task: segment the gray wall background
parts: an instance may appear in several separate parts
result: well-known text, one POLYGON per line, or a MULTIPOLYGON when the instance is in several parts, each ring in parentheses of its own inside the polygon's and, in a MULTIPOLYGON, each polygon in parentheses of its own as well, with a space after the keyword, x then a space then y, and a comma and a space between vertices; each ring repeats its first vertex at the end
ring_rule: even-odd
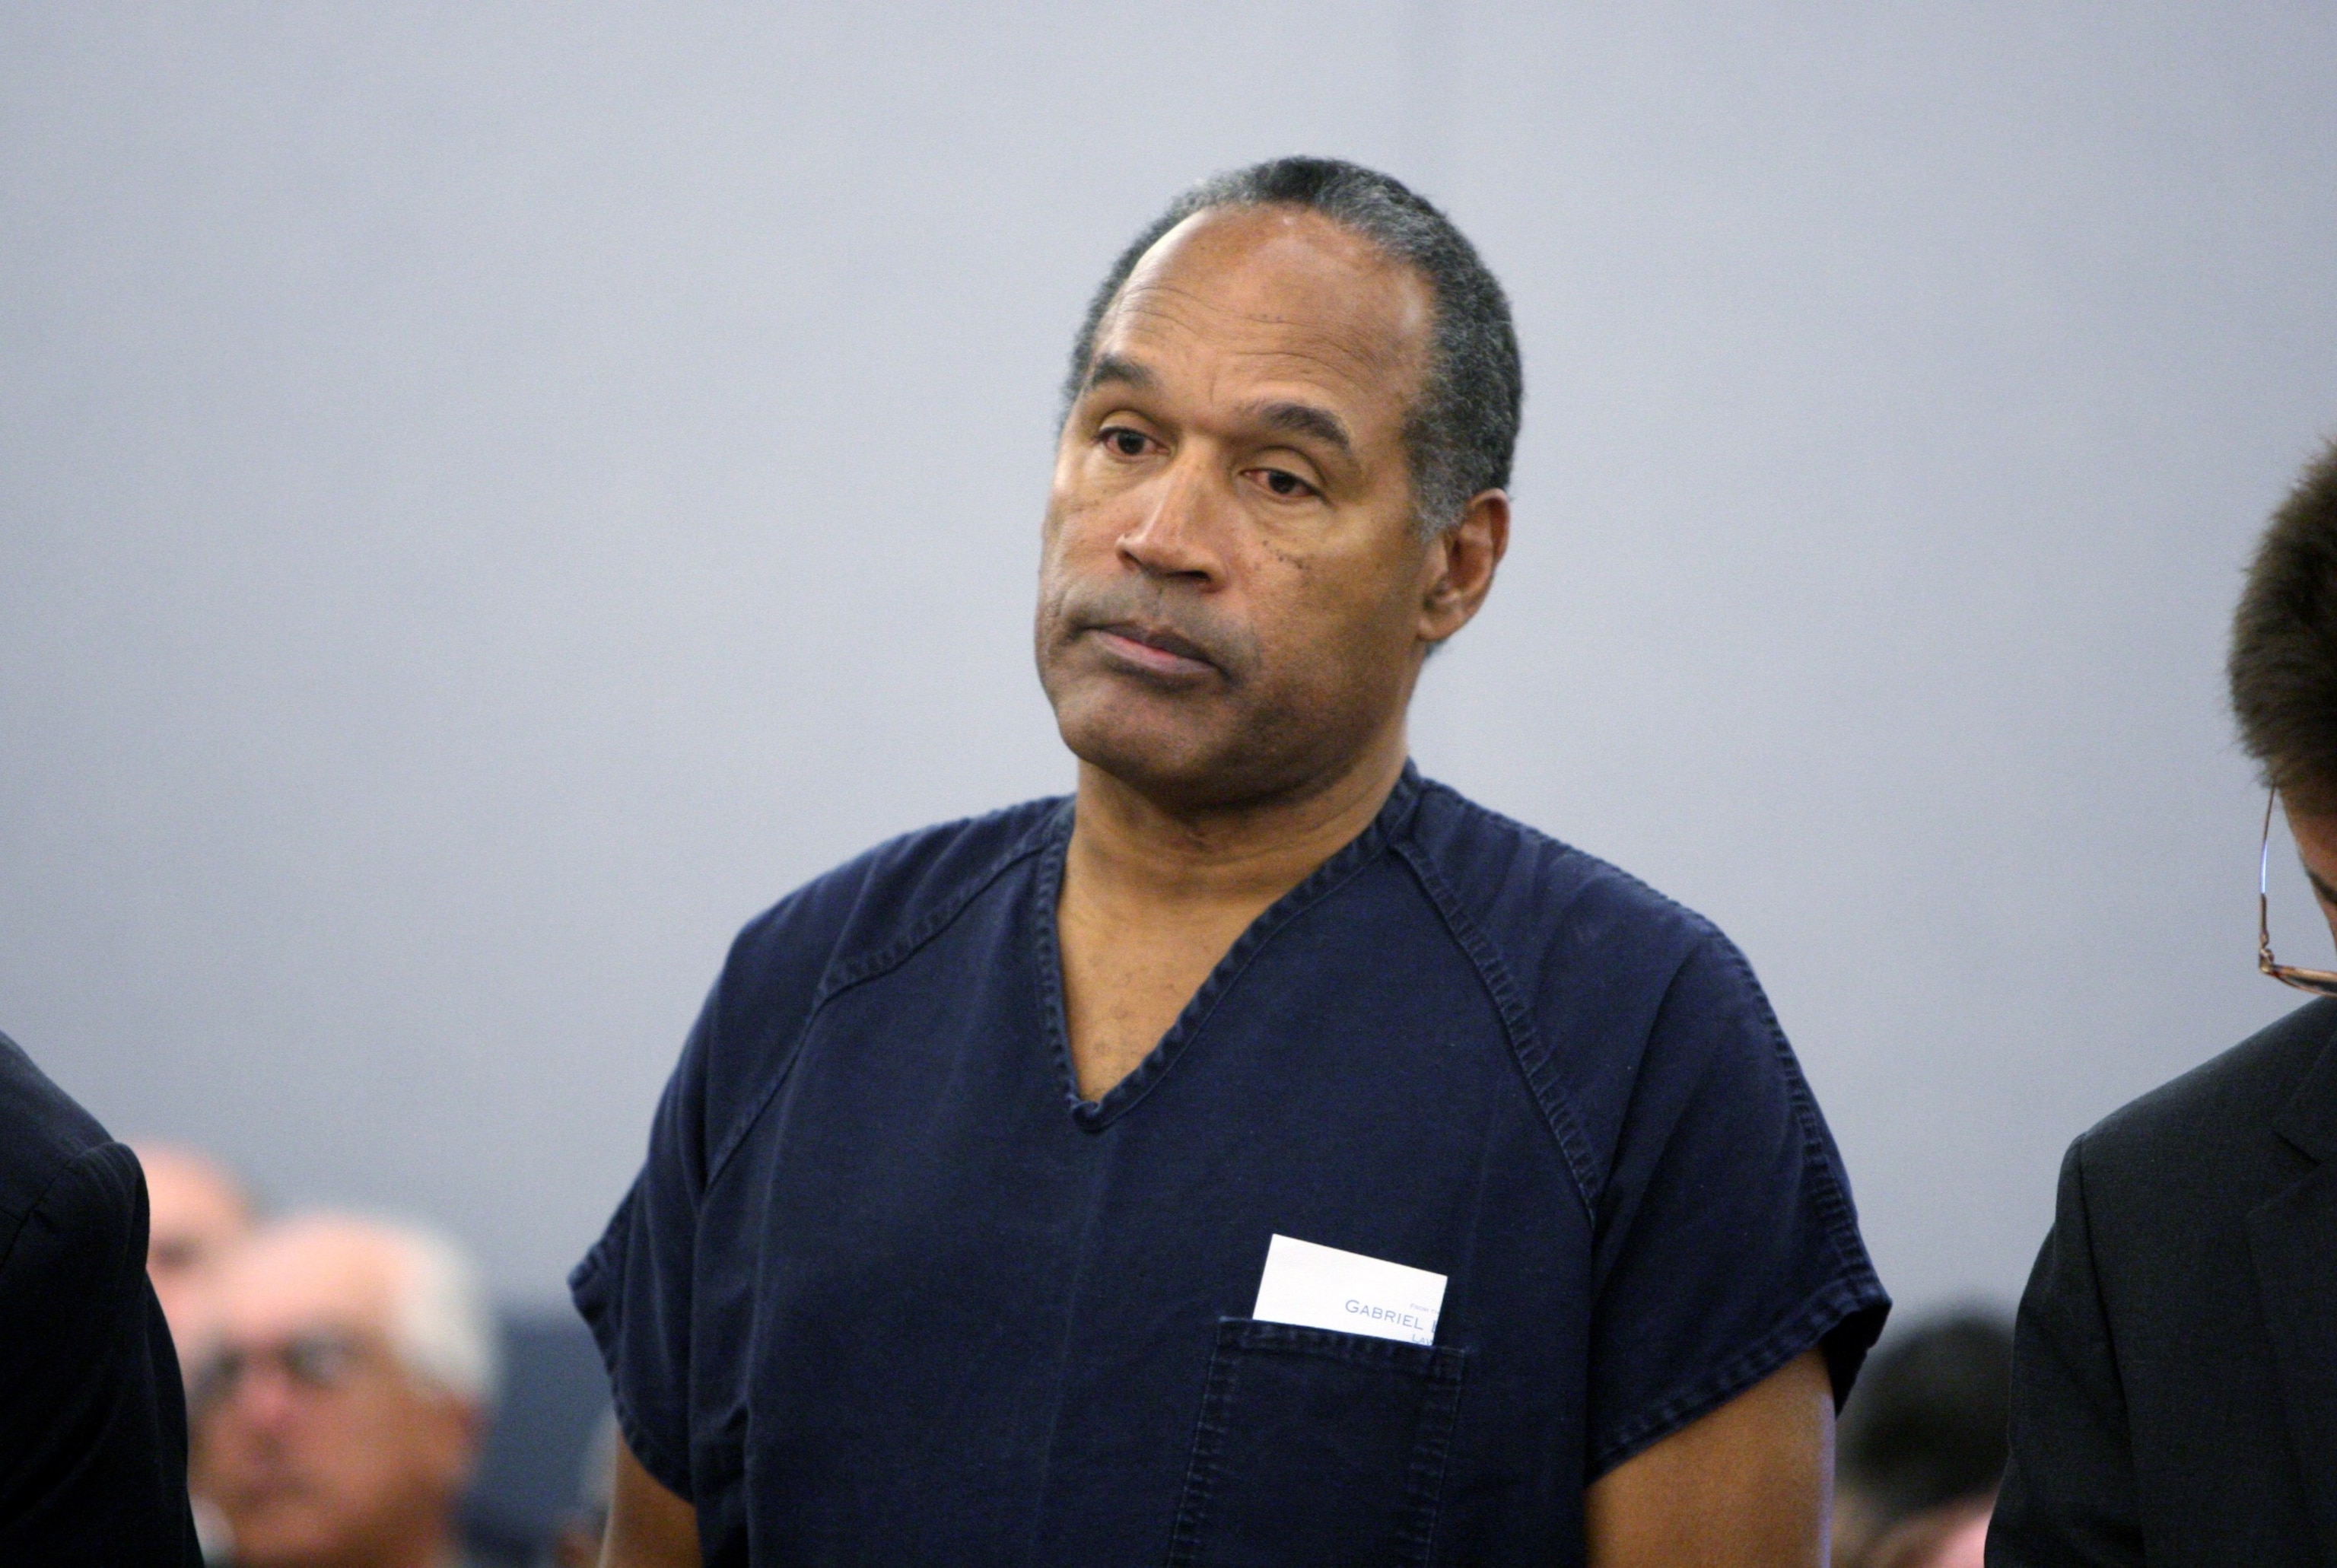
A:
MULTIPOLYGON (((2284 1011, 2292 997, 2251 972, 2256 793, 2219 694, 2225 618, 2253 534, 2337 412, 2337 18, 2313 5, 1807 6, 1427 5, 54 6, 0 5, 0 1022, 118 1132, 171 1134, 221 1151, 279 1200, 360 1201, 433 1214, 480 1250, 506 1293, 546 1300, 630 1180, 659 1086, 734 927, 798 881, 893 831, 1066 786, 1071 773, 1028 665, 1027 619, 1058 367, 1077 309, 1114 250, 1179 184, 1222 165, 1304 148, 1388 165, 1449 206, 1513 290, 1530 383, 1515 547, 1488 613, 1426 677, 1414 740, 1432 773, 1629 867, 1723 922, 1762 970, 1844 1147, 1882 1269, 1906 1303, 2015 1293, 2048 1220, 2059 1150, 2099 1114, 2284 1011)), ((2326 951, 2293 886, 2275 920, 2288 947, 2326 951)))

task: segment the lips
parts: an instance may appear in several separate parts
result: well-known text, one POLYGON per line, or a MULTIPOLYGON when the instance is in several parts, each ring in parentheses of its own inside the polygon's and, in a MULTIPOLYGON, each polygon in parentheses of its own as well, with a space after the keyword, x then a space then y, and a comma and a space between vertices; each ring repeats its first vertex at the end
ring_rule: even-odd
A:
POLYGON ((1154 674, 1169 677, 1187 677, 1223 672, 1215 660, 1197 643, 1164 627, 1133 622, 1118 622, 1088 628, 1106 652, 1120 662, 1154 674))

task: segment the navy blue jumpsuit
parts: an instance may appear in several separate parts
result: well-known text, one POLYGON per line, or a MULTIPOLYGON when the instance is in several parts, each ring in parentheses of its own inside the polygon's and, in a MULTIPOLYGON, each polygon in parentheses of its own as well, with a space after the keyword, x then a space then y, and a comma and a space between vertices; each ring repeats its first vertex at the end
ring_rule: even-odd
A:
POLYGON ((1586 1484, 1817 1345, 1843 1394, 1885 1311, 1833 1143, 1749 967, 1714 926, 1604 864, 1406 771, 1373 826, 1256 920, 1143 1063, 1096 1102, 1080 1100, 1069 1063, 1054 914, 1073 808, 1046 800, 896 839, 798 890, 739 936, 657 1111, 645 1168, 571 1284, 605 1352, 625 1439, 650 1473, 697 1507, 709 1564, 1551 1564, 1580 1562, 1586 1484), (1446 1276, 1433 1345, 1252 1319, 1269 1237, 1279 1234, 1446 1276))

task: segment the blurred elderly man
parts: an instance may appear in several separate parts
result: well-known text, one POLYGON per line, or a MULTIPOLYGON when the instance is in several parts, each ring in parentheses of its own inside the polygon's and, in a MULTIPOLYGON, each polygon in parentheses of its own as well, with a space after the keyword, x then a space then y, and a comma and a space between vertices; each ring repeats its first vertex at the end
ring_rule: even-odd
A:
POLYGON ((463 1563, 455 1526, 455 1505, 474 1465, 496 1376, 494 1328, 474 1273, 451 1244, 422 1230, 353 1217, 318 1214, 268 1224, 225 1259, 212 1300, 214 1337, 195 1384, 196 1485, 221 1512, 240 1568, 447 1568, 463 1563))
POLYGON ((146 1269, 183 1363, 191 1366, 202 1350, 210 1289, 227 1253, 250 1232, 255 1218, 250 1198, 240 1181, 220 1162, 198 1152, 171 1144, 139 1141, 131 1145, 146 1174, 150 1214, 146 1269))

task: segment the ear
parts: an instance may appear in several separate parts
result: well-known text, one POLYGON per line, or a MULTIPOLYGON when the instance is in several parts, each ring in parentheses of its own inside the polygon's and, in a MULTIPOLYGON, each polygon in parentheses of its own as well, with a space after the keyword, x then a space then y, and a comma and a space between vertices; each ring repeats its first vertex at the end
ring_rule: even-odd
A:
POLYGON ((1510 501, 1504 490, 1486 490, 1471 498, 1460 520, 1430 543, 1423 564, 1423 590, 1417 632, 1422 642, 1433 645, 1448 640, 1472 620, 1487 597, 1510 539, 1510 501))

